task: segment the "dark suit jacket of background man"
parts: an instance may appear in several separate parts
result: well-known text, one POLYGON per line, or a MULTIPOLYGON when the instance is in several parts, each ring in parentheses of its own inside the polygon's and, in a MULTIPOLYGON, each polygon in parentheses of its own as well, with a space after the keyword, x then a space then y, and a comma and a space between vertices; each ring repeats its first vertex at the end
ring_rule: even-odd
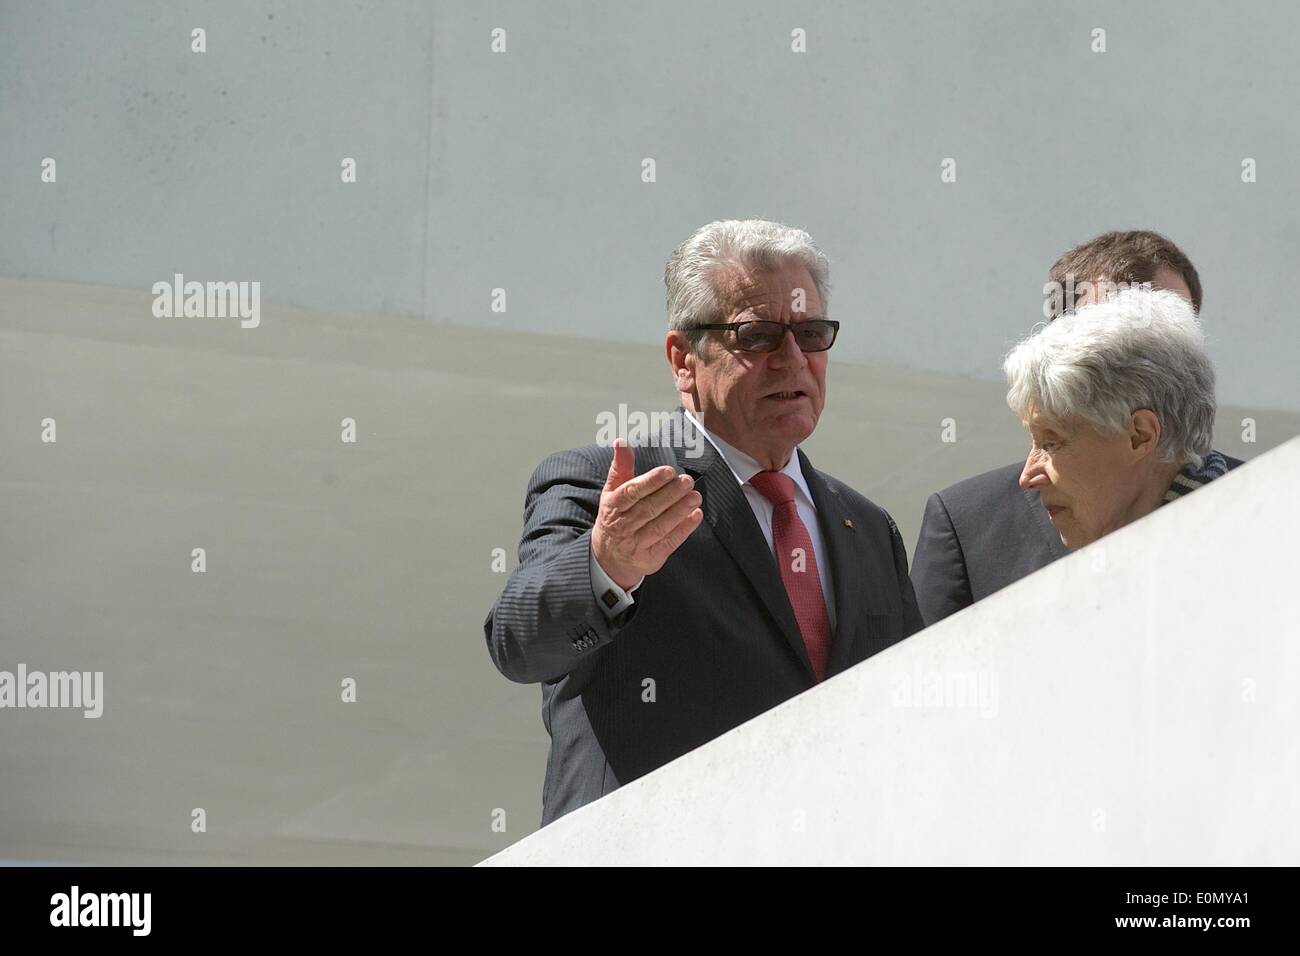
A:
MULTIPOLYGON (((636 474, 667 464, 695 477, 705 519, 657 573, 648 576, 634 595, 635 604, 611 624, 593 595, 589 562, 591 532, 613 449, 594 445, 554 454, 538 465, 528 484, 519 562, 484 625, 494 664, 512 681, 542 684, 543 721, 552 739, 543 792, 543 825, 676 758, 814 685, 813 671, 772 552, 735 475, 711 443, 694 431, 679 407, 655 445, 634 442, 636 474), (668 446, 672 428, 690 427, 703 445, 702 457, 688 458, 686 445, 668 446)), ((839 481, 814 469, 800 451, 801 467, 813 497, 829 561, 836 622, 828 668, 828 678, 904 639, 923 627, 907 571, 906 548, 890 515, 839 481)))
MULTIPOLYGON (((1019 487, 1019 479, 1024 467, 1024 461, 961 481, 929 497, 914 555, 911 575, 924 621, 928 626, 1038 570, 1069 553, 1041 503, 1037 489, 1026 490, 1019 487)), ((1242 464, 1241 460, 1228 457, 1229 470, 1242 464)))

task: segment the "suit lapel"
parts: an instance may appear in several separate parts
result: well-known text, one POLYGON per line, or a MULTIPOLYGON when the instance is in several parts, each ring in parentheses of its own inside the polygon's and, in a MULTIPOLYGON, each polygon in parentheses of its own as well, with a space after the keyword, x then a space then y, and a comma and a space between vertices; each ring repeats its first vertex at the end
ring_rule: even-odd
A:
POLYGON ((748 579, 781 630, 788 644, 801 662, 810 681, 814 675, 804 642, 773 556, 741 487, 730 467, 705 436, 699 434, 679 407, 678 413, 692 439, 675 448, 680 469, 691 474, 703 499, 702 508, 706 521, 717 538, 748 579), (702 454, 695 458, 687 457, 687 449, 698 438, 702 454))
POLYGON ((824 547, 829 561, 836 620, 827 675, 840 672, 852 663, 855 632, 864 601, 869 600, 870 590, 863 592, 853 586, 855 582, 872 573, 870 558, 858 528, 853 525, 853 517, 840 494, 831 487, 800 450, 801 466, 815 504, 824 547))

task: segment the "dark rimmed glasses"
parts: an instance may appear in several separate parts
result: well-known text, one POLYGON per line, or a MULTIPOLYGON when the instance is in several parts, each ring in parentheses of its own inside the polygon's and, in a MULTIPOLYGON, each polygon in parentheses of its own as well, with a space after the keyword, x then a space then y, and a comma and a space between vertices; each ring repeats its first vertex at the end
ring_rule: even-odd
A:
POLYGON ((737 347, 742 351, 759 353, 774 352, 780 348, 787 332, 793 334, 797 345, 804 353, 826 351, 833 346, 840 324, 837 320, 809 319, 800 322, 786 323, 769 320, 747 320, 735 323, 719 324, 705 324, 693 326, 690 331, 721 331, 734 333, 737 347))

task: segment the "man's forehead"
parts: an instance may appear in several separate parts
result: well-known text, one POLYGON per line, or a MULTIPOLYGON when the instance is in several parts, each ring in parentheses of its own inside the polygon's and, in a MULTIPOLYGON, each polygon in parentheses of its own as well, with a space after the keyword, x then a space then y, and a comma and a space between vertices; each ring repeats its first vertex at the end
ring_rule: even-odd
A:
POLYGON ((764 270, 746 271, 736 268, 729 277, 730 281, 724 285, 734 312, 747 311, 781 312, 793 305, 797 298, 802 303, 801 312, 808 314, 820 313, 821 304, 815 284, 807 268, 800 263, 791 262, 776 270, 764 270))
POLYGON ((1193 295, 1182 273, 1167 265, 1161 264, 1153 277, 1153 283, 1156 289, 1166 289, 1174 292, 1193 303, 1193 295))
POLYGON ((1022 418, 1022 425, 1031 430, 1064 432, 1068 430, 1066 423, 1044 413, 1036 406, 1031 406, 1026 418, 1022 418))

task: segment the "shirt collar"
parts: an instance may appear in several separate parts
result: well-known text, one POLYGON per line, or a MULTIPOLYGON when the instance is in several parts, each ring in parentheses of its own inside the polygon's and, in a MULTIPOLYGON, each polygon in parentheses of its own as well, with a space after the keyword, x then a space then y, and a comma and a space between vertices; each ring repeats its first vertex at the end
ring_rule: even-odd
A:
MULTIPOLYGON (((704 434, 719 453, 741 486, 747 485, 752 477, 765 469, 751 456, 740 450, 735 448, 707 430, 699 419, 690 411, 684 409, 685 414, 696 427, 704 434)), ((781 472, 791 478, 807 504, 815 508, 811 493, 801 469, 798 446, 792 452, 788 462, 781 472)))

